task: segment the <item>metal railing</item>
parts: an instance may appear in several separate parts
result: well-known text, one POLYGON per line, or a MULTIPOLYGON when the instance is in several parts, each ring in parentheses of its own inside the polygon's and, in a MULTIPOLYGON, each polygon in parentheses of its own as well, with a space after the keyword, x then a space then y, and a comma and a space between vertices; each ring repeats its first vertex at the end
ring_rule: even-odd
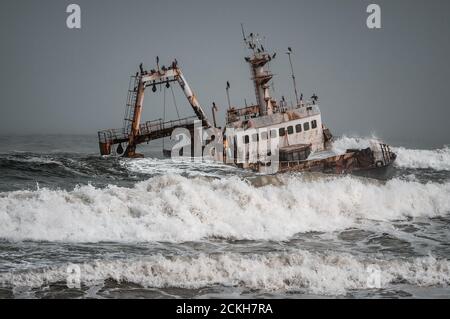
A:
POLYGON ((177 127, 182 127, 190 125, 193 125, 196 120, 198 120, 198 118, 194 116, 192 117, 191 117, 175 120, 164 122, 160 119, 152 121, 149 121, 145 123, 140 125, 140 134, 145 135, 160 131, 177 127))
POLYGON ((126 134, 125 129, 121 128, 123 129, 112 129, 100 131, 98 133, 99 142, 102 143, 113 143, 113 141, 118 140, 123 140, 128 138, 128 134, 126 134))
MULTIPOLYGON (((178 127, 184 127, 194 125, 195 121, 200 120, 195 116, 186 118, 164 122, 160 119, 145 122, 139 126, 139 135, 149 135, 153 133, 163 132, 163 131, 172 129, 178 127)), ((112 144, 120 142, 129 139, 129 133, 125 127, 120 129, 111 129, 100 131, 98 133, 99 142, 102 143, 112 144)))

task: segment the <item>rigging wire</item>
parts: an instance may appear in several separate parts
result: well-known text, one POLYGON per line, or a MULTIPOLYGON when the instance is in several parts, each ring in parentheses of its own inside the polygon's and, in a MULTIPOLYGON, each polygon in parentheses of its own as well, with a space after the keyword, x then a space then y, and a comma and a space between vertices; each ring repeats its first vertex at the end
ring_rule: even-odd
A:
POLYGON ((170 87, 173 99, 174 104, 177 114, 179 120, 180 120, 180 116, 176 101, 176 100, 173 88, 172 87, 171 85, 170 87))
POLYGON ((165 122, 166 112, 166 88, 164 88, 163 101, 163 122, 165 122))
MULTIPOLYGON (((166 87, 164 87, 163 98, 163 120, 161 124, 161 127, 165 121, 166 115, 166 87)), ((165 138, 162 138, 162 148, 164 152, 165 144, 165 138)), ((162 130, 162 127, 161 128, 162 130)))

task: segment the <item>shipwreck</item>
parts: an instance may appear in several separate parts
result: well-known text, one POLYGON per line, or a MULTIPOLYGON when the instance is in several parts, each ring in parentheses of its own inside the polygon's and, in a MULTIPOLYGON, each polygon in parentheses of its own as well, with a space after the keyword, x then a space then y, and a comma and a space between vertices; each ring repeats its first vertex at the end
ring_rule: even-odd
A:
MULTIPOLYGON (((155 68, 146 71, 141 63, 138 72, 132 75, 129 86, 123 127, 119 129, 109 129, 98 132, 100 154, 106 156, 121 156, 131 158, 136 158, 144 156, 136 152, 137 145, 158 139, 171 137, 174 131, 181 128, 194 135, 196 128, 213 129, 215 133, 201 145, 202 149, 207 148, 209 142, 216 146, 208 148, 213 158, 226 164, 263 172, 270 166, 273 172, 304 171, 318 171, 334 173, 347 173, 357 170, 378 169, 388 167, 395 161, 396 155, 387 144, 375 140, 368 149, 350 149, 338 154, 332 148, 333 135, 322 121, 319 99, 315 93, 308 99, 298 92, 291 56, 293 52, 290 47, 286 52, 289 58, 295 95, 295 102, 287 103, 284 97, 277 99, 272 96, 271 83, 274 77, 267 65, 277 58, 276 53, 270 53, 265 50, 257 34, 246 34, 242 27, 243 41, 250 54, 244 59, 250 68, 251 79, 254 87, 256 103, 242 107, 232 106, 228 95, 229 83, 227 83, 228 106, 224 128, 217 126, 216 119, 217 108, 214 102, 212 108, 213 122, 211 123, 176 60, 168 66, 161 65, 157 56, 155 68), (149 89, 155 93, 163 86, 168 89, 174 84, 179 85, 194 113, 192 117, 167 121, 160 119, 143 122, 141 121, 145 92, 149 89)), ((186 148, 163 151, 166 156, 181 155, 186 148)), ((190 146, 193 150, 195 142, 193 138, 190 146)))

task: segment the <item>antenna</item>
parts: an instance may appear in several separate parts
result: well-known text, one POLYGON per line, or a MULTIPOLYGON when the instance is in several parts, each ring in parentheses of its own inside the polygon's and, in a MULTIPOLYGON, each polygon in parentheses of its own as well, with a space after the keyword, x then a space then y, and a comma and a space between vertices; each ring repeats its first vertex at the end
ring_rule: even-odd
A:
POLYGON ((241 23, 241 28, 244 42, 248 41, 246 39, 244 28, 244 27, 243 23, 241 23))
POLYGON ((230 85, 229 81, 227 81, 226 91, 228 103, 229 109, 231 109, 231 106, 229 93, 230 85))
POLYGON ((249 40, 247 37, 245 33, 244 27, 243 23, 241 23, 241 27, 243 39, 246 47, 251 50, 255 53, 257 45, 257 38, 254 37, 256 36, 252 33, 249 34, 249 40))
POLYGON ((293 81, 294 90, 295 92, 297 106, 299 104, 298 93, 297 91, 296 80, 295 76, 292 62, 291 57, 292 52, 293 54, 291 47, 288 47, 288 52, 285 53, 288 55, 290 64, 292 77, 293 81))
POLYGON ((216 111, 217 113, 218 109, 214 101, 212 104, 212 111, 213 119, 214 127, 217 128, 216 115, 216 111))

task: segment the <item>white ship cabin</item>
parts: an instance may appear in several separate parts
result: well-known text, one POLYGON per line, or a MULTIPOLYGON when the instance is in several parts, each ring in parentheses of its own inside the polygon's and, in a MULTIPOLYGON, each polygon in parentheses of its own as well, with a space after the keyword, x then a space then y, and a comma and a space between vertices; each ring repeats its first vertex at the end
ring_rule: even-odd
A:
MULTIPOLYGON (((306 101, 298 97, 291 59, 292 50, 288 47, 288 52, 297 104, 289 108, 284 98, 279 103, 271 97, 270 85, 273 75, 266 65, 276 57, 276 53, 272 54, 267 53, 256 35, 252 33, 247 37, 242 29, 245 43, 251 54, 244 59, 250 65, 251 77, 255 89, 256 105, 249 106, 239 109, 231 107, 227 110, 226 129, 234 129, 234 132, 226 132, 228 141, 234 140, 234 157, 238 156, 239 161, 245 156, 244 166, 248 163, 264 162, 277 143, 281 161, 299 161, 304 160, 312 153, 317 153, 325 150, 326 140, 331 139, 329 131, 323 128, 320 109, 317 103, 318 99, 315 94, 310 98, 314 100, 306 101), (270 152, 266 152, 268 144, 271 148, 270 152)), ((229 83, 226 90, 228 95, 229 83)))
POLYGON ((238 152, 245 152, 247 159, 256 157, 259 147, 248 147, 247 144, 256 143, 267 143, 268 138, 279 139, 280 161, 291 161, 304 160, 312 153, 322 152, 325 148, 325 140, 320 110, 319 105, 310 101, 302 102, 296 107, 278 107, 272 100, 273 112, 269 115, 260 115, 258 106, 252 106, 239 109, 233 108, 229 109, 227 113, 227 128, 243 129, 243 132, 236 135, 235 142, 238 152), (309 151, 303 151, 307 147, 309 151))

